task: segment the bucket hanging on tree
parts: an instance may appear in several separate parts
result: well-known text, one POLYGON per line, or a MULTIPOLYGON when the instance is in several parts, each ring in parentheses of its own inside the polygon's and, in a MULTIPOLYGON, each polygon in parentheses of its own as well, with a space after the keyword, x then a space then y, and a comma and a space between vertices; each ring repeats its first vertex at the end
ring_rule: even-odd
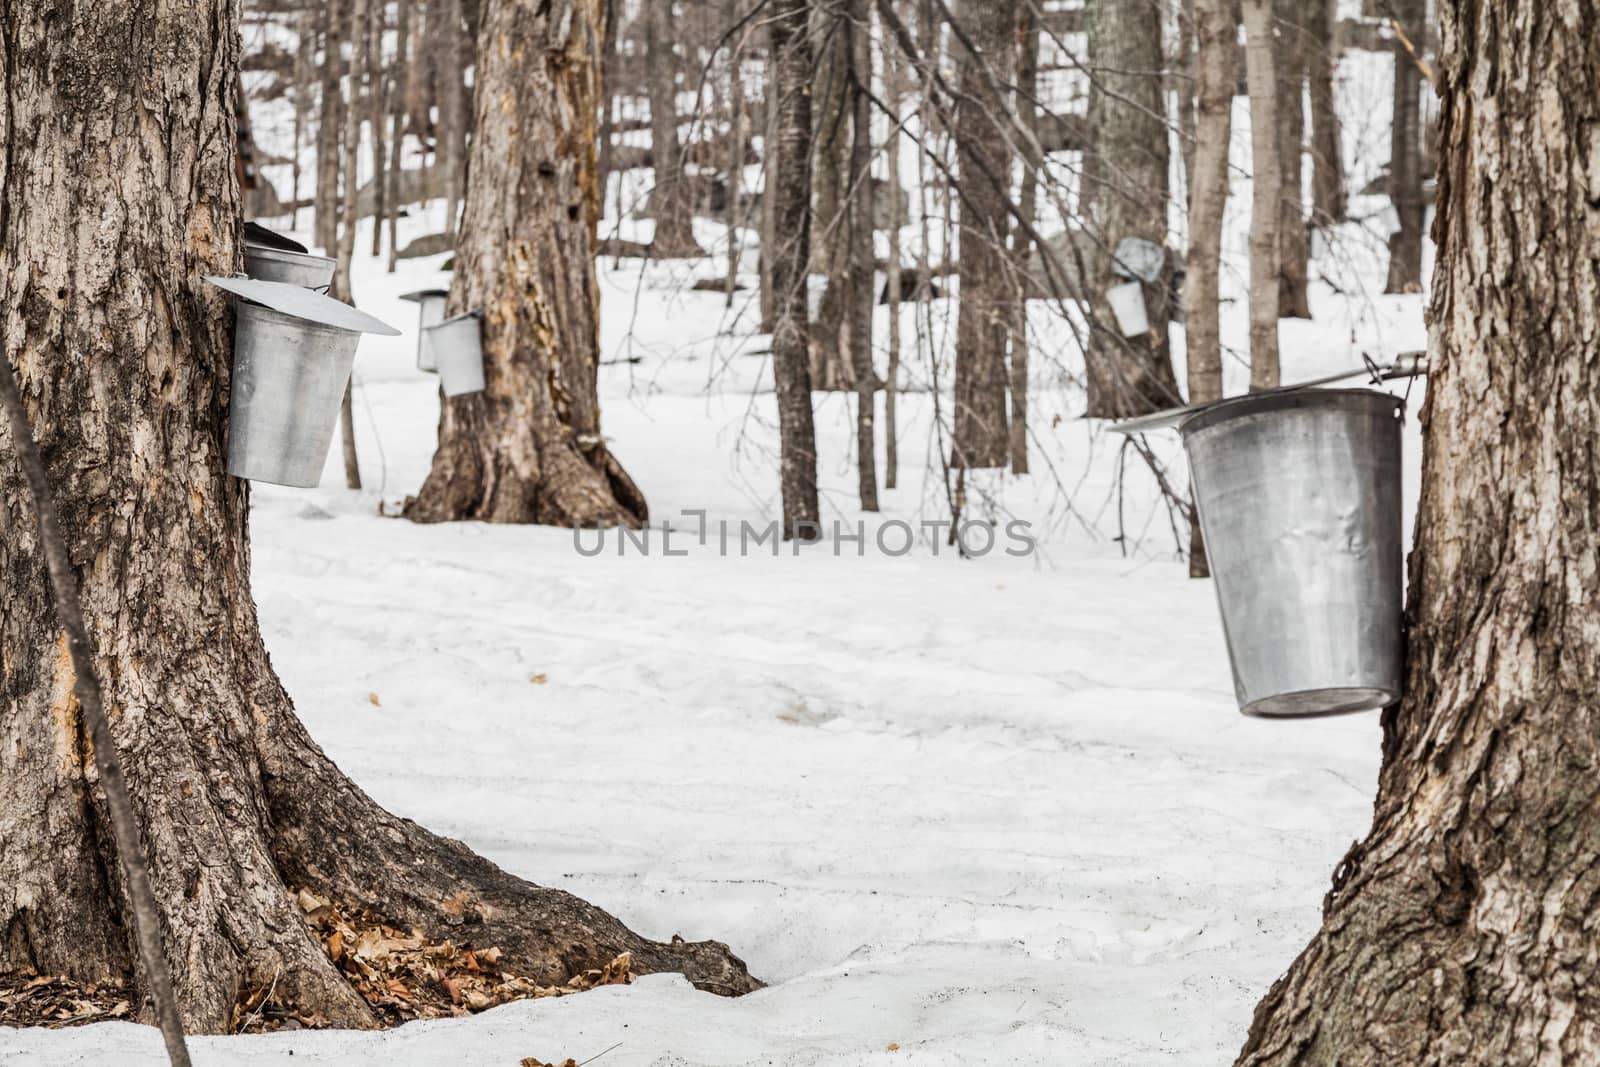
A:
POLYGON ((245 263, 247 275, 253 279, 291 284, 312 289, 325 289, 331 284, 336 265, 335 259, 245 242, 245 263))
POLYGON ((1210 405, 1179 424, 1190 463, 1193 487, 1227 642, 1239 706, 1246 714, 1293 717, 1375 709, 1399 700, 1402 684, 1401 399, 1379 390, 1304 390, 1263 393, 1210 405))
POLYGON ((417 303, 419 307, 418 334, 416 364, 419 370, 431 372, 437 371, 432 348, 426 344, 423 331, 444 321, 449 290, 433 288, 401 294, 401 299, 417 303))
POLYGON ((423 329, 421 333, 421 344, 429 353, 429 359, 437 370, 445 397, 452 397, 480 392, 486 388, 481 338, 481 315, 477 312, 468 312, 423 329))
POLYGON ((227 472, 237 477, 298 487, 318 485, 362 332, 396 335, 400 332, 349 305, 295 284, 249 279, 210 277, 206 280, 244 299, 236 301, 233 372, 231 381, 227 472))

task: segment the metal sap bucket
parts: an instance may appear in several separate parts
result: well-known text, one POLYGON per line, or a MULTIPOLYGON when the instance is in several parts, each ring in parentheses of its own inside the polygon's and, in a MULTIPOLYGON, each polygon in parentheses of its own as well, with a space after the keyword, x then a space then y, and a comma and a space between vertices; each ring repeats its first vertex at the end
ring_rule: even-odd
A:
POLYGON ((1111 307, 1119 330, 1123 336, 1129 338, 1144 335, 1150 331, 1148 313, 1143 295, 1143 285, 1138 281, 1131 281, 1108 288, 1104 294, 1111 307))
POLYGON ((1247 714, 1288 717, 1338 713, 1383 707, 1400 699, 1402 683, 1401 399, 1373 389, 1287 391, 1244 397, 1207 407, 1180 423, 1203 533, 1217 593, 1240 709, 1247 714))
POLYGON ((449 290, 437 289, 425 289, 402 294, 400 298, 417 303, 419 307, 418 335, 416 365, 419 370, 431 372, 437 371, 432 348, 424 342, 423 329, 443 323, 449 290))
POLYGON ((357 309, 318 292, 292 284, 244 278, 209 277, 205 280, 243 299, 236 300, 233 372, 231 381, 227 472, 237 477, 299 487, 314 487, 319 483, 362 332, 398 335, 399 331, 357 309))
POLYGON ((445 397, 451 397, 484 391, 486 386, 481 343, 481 315, 477 312, 467 312, 421 330, 421 346, 430 353, 430 360, 437 370, 445 397))
POLYGON ((245 265, 247 275, 252 279, 286 283, 314 289, 323 289, 331 285, 336 265, 335 259, 245 242, 245 265))

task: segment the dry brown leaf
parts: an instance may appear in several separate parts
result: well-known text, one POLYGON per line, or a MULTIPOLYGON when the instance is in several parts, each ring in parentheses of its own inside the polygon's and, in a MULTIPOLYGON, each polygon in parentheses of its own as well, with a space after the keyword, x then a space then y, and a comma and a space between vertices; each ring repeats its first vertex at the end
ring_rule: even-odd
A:
POLYGON ((548 679, 546 673, 537 673, 530 676, 529 680, 532 684, 543 685, 547 683, 548 679))
POLYGON ((886 1051, 896 1051, 900 1048, 897 1043, 891 1042, 886 1047, 886 1051))
POLYGON ((371 704, 376 707, 381 707, 379 697, 376 692, 369 692, 368 699, 371 704))

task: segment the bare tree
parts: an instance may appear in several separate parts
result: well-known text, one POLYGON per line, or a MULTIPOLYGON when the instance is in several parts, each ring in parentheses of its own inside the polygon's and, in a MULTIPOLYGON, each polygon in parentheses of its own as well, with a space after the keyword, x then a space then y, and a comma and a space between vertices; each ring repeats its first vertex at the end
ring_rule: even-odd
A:
POLYGON ((959 93, 954 132, 960 177, 959 256, 960 296, 956 339, 955 406, 951 462, 956 469, 1004 467, 1008 459, 1006 347, 1013 290, 1009 267, 1011 140, 1002 86, 1013 83, 1016 49, 1016 0, 961 0, 957 15, 959 29, 971 46, 958 51, 959 93))
MULTIPOLYGON (((389 160, 387 171, 387 197, 388 255, 386 269, 390 274, 396 271, 398 257, 398 221, 401 211, 400 203, 403 174, 403 145, 407 129, 408 103, 411 96, 409 58, 411 42, 411 0, 396 0, 397 16, 397 53, 391 72, 391 87, 389 112, 392 119, 389 160)), ((375 221, 375 229, 382 226, 385 220, 381 214, 375 221)))
POLYGON ((293 88, 294 110, 293 145, 291 156, 291 188, 290 207, 291 229, 298 229, 302 170, 301 150, 304 143, 304 132, 308 116, 317 34, 316 10, 308 6, 300 13, 297 23, 296 51, 293 88))
MULTIPOLYGON (((352 43, 352 57, 349 65, 348 96, 343 105, 345 120, 342 142, 344 180, 337 239, 336 266, 331 293, 337 299, 354 303, 350 277, 359 212, 358 162, 363 112, 361 96, 364 82, 370 75, 372 38, 370 31, 371 11, 369 0, 350 0, 349 38, 352 43)), ((354 430, 353 381, 346 384, 341 406, 341 435, 344 470, 348 489, 360 489, 362 485, 354 430)))
POLYGON ((1280 380, 1278 342, 1279 272, 1279 241, 1281 182, 1277 129, 1277 45, 1274 29, 1273 0, 1241 0, 1241 15, 1246 34, 1246 56, 1251 122, 1253 196, 1249 246, 1249 294, 1251 389, 1275 388, 1280 380))
POLYGON ((1248 1065, 1590 1064, 1600 1061, 1600 1017, 1589 994, 1600 971, 1595 939, 1600 838, 1594 767, 1600 756, 1600 705, 1596 699, 1600 636, 1592 620, 1600 472, 1591 459, 1600 416, 1591 398, 1600 341, 1600 232, 1597 225, 1594 110, 1569 104, 1600 99, 1600 34, 1574 31, 1574 15, 1592 28, 1597 6, 1440 0, 1440 190, 1429 324, 1430 379, 1425 407, 1421 489, 1409 569, 1406 696, 1383 715, 1383 754, 1371 829, 1340 861, 1322 905, 1322 928, 1259 1005, 1238 1063, 1248 1065))
POLYGON ((652 137, 651 155, 655 181, 650 201, 655 223, 652 254, 662 258, 696 256, 704 254, 693 235, 692 222, 693 204, 691 190, 684 179, 676 103, 677 61, 672 45, 676 36, 672 22, 672 0, 650 0, 644 6, 652 137))
POLYGON ((773 229, 782 244, 771 257, 770 273, 774 304, 773 365, 780 433, 780 481, 785 539, 815 540, 820 532, 816 469, 816 452, 809 371, 807 315, 807 273, 811 220, 810 160, 811 150, 810 84, 812 60, 808 30, 809 0, 773 0, 768 27, 773 76, 768 88, 769 106, 775 106, 775 137, 766 150, 774 155, 768 169, 770 184, 766 194, 773 202, 773 229))
POLYGON ((601 437, 596 380, 599 350, 594 252, 600 211, 595 138, 574 135, 570 123, 592 123, 598 102, 603 0, 582 0, 563 17, 533 0, 500 0, 485 10, 466 201, 448 305, 452 313, 480 312, 486 390, 442 401, 437 446, 429 476, 404 511, 414 521, 478 520, 575 526, 638 525, 646 519, 646 502, 601 437))
POLYGON ((1023 138, 1019 147, 1023 160, 1018 220, 1012 231, 1012 261, 1013 305, 1010 324, 1009 393, 1010 400, 1009 453, 1013 473, 1028 474, 1027 423, 1029 363, 1027 317, 1028 286, 1026 267, 1033 245, 1025 221, 1031 226, 1036 218, 1040 171, 1043 161, 1038 149, 1038 114, 1036 105, 1040 56, 1040 38, 1037 13, 1032 0, 1021 0, 1018 15, 1019 58, 1016 97, 1016 110, 1019 123, 1030 136, 1023 138))
POLYGON ((314 218, 314 243, 325 251, 335 250, 338 234, 340 160, 339 150, 343 96, 341 90, 341 81, 344 70, 342 43, 346 6, 342 0, 331 0, 322 9, 322 52, 318 126, 316 142, 316 180, 314 218))
POLYGON ((1398 230, 1390 236, 1388 277, 1385 291, 1389 293, 1421 292, 1423 232, 1426 204, 1423 192, 1421 114, 1420 104, 1421 78, 1419 67, 1425 0, 1392 0, 1394 43, 1394 85, 1391 136, 1391 155, 1388 179, 1389 191, 1398 219, 1398 230))
POLYGON ((1090 232, 1097 246, 1087 258, 1093 300, 1086 355, 1088 415, 1109 418, 1142 414, 1175 404, 1181 399, 1171 362, 1169 332, 1171 313, 1170 276, 1164 268, 1158 280, 1140 285, 1149 328, 1137 336, 1125 336, 1102 293, 1130 279, 1129 267, 1115 260, 1116 249, 1128 238, 1146 241, 1165 251, 1168 233, 1169 135, 1163 80, 1163 0, 1128 0, 1116 3, 1096 3, 1089 9, 1089 47, 1093 60, 1092 98, 1096 99, 1095 153, 1101 167, 1090 232))
POLYGON ((877 380, 872 349, 872 323, 875 298, 874 285, 874 199, 871 175, 871 21, 868 0, 849 0, 847 35, 852 108, 851 139, 849 162, 849 250, 850 274, 848 342, 851 372, 857 400, 857 431, 856 435, 859 501, 863 511, 878 511, 876 472, 875 419, 877 380))
MULTIPOLYGON (((1237 81, 1236 65, 1238 25, 1232 0, 1193 0, 1196 86, 1195 152, 1191 172, 1189 235, 1183 298, 1187 346, 1188 401, 1196 404, 1221 398, 1223 389, 1219 315, 1219 270, 1223 220, 1228 192, 1232 105, 1237 81)), ((1197 516, 1190 515, 1190 574, 1194 577, 1207 577, 1209 569, 1197 516)))
MULTIPOLYGON (((885 43, 883 49, 883 76, 890 123, 886 152, 888 179, 888 250, 886 280, 887 316, 887 368, 884 403, 885 466, 884 484, 886 489, 896 489, 898 476, 897 419, 897 402, 901 355, 901 323, 902 255, 901 232, 904 222, 901 211, 900 148, 902 133, 899 128, 902 92, 899 52, 892 44, 885 43)), ((883 29, 880 24, 878 38, 884 40, 883 29)))
POLYGON ((469 101, 464 82, 469 49, 465 35, 461 0, 438 0, 442 16, 436 24, 439 28, 437 46, 443 60, 434 65, 435 76, 440 81, 438 107, 440 119, 436 131, 436 155, 442 158, 446 176, 446 210, 445 233, 458 234, 461 204, 465 195, 467 130, 470 119, 469 101))
POLYGON ((849 19, 852 0, 818 0, 811 6, 810 29, 816 61, 812 92, 813 155, 812 170, 813 225, 810 269, 825 276, 826 284, 810 325, 810 360, 812 389, 820 390, 847 389, 854 380, 849 347, 849 337, 853 282, 850 242, 851 194, 849 175, 853 102, 849 19))
POLYGON ((1305 137, 1306 31, 1302 0, 1276 0, 1279 49, 1277 55, 1278 152, 1281 184, 1279 232, 1279 290, 1278 317, 1311 319, 1308 294, 1309 244, 1302 190, 1302 163, 1305 137))
POLYGON ((1341 125, 1334 94, 1333 77, 1338 61, 1334 30, 1338 0, 1318 0, 1308 6, 1304 39, 1312 121, 1313 195, 1313 219, 1319 226, 1343 221, 1346 213, 1346 200, 1341 125))
MULTIPOLYGON (((735 994, 756 985, 723 945, 650 942, 580 899, 516 879, 466 848, 383 810, 332 763, 299 722, 264 648, 250 586, 249 486, 223 472, 234 317, 225 298, 201 279, 234 272, 240 262, 238 185, 234 176, 234 89, 239 60, 238 5, 229 0, 102 0, 70 10, 33 2, 13 12, 30 33, 30 48, 0 51, 0 81, 35 87, 9 99, 6 153, 0 189, 9 210, 0 242, 0 300, 38 313, 14 317, 0 344, 12 366, 55 493, 116 750, 121 753, 133 815, 146 842, 161 938, 184 1024, 193 1032, 226 1032, 245 997, 267 996, 285 1015, 318 1016, 332 1026, 372 1027, 376 1015, 332 961, 293 897, 301 889, 434 941, 472 939, 501 950, 500 968, 550 985, 630 951, 636 972, 681 971, 702 987, 735 994), (118 218, 120 240, 62 240, 87 218, 118 218), (52 72, 95 70, 93 101, 52 72), (103 122, 105 114, 141 116, 138 122, 103 122)), ((79 705, 69 694, 77 677, 51 606, 45 561, 19 473, 0 469, 0 737, 0 973, 30 968, 87 983, 127 980, 140 1007, 150 989, 134 961, 129 906, 79 705)), ((517 4, 490 3, 494 24, 537 58, 580 45, 551 33, 534 0, 517 4)), ((597 28, 594 3, 574 4, 578 33, 597 28)), ((555 92, 540 82, 521 115, 537 115, 555 92)))

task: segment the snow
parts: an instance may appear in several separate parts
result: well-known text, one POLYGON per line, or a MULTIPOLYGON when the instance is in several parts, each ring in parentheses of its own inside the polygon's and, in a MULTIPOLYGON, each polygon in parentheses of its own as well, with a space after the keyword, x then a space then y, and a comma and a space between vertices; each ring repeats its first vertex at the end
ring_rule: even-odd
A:
MULTIPOLYGON (((1271 723, 1238 715, 1210 584, 1190 581, 1151 479, 1102 425, 1083 420, 1069 335, 1050 306, 1036 304, 1035 476, 978 481, 972 511, 1027 522, 1038 551, 961 560, 932 536, 900 555, 877 549, 879 524, 932 522, 946 515, 927 362, 910 356, 914 324, 929 311, 948 417, 950 304, 904 308, 908 365, 901 405, 902 484, 871 520, 855 510, 849 400, 816 397, 825 519, 867 539, 738 552, 739 523, 764 524, 776 513, 775 403, 748 290, 726 311, 721 294, 684 291, 686 278, 721 274, 725 262, 601 265, 603 425, 612 448, 647 494, 656 523, 647 554, 613 534, 596 556, 594 533, 471 524, 418 526, 379 514, 422 483, 439 414, 435 379, 414 370, 415 309, 397 294, 444 281, 438 256, 384 274, 381 259, 355 263, 357 302, 405 333, 363 339, 355 379, 365 492, 346 492, 335 455, 317 491, 254 487, 254 587, 271 655, 313 736, 380 803, 474 847, 517 874, 585 896, 649 936, 723 939, 770 987, 735 1001, 697 992, 675 975, 380 1033, 324 1032, 192 1040, 197 1064, 441 1064, 601 1058, 602 1067, 771 1064, 1189 1064, 1230 1062, 1256 1002, 1313 933, 1333 866, 1368 825, 1381 739, 1376 715, 1271 723), (731 523, 732 550, 718 550, 717 523, 731 523), (697 542, 698 510, 713 524, 707 545, 697 542)), ((1422 346, 1421 297, 1382 297, 1382 227, 1354 221, 1313 270, 1313 321, 1281 324, 1286 382, 1422 346)), ((0 1065, 163 1064, 154 1029, 107 1024, 64 1031, 0 1030, 0 1065)), ((1231 213, 1222 336, 1235 353, 1246 350, 1243 220, 1231 213)), ((1355 55, 1340 80, 1381 98, 1381 61, 1355 55)), ((439 203, 403 222, 401 243, 441 227, 439 203)), ((1180 486, 1184 470, 1175 440, 1150 439, 1180 486)), ((1407 427, 1408 499, 1415 499, 1415 419, 1407 427)), ((649 226, 611 218, 604 232, 647 237, 649 226)), ((700 222, 702 243, 723 255, 722 227, 700 222)), ((1376 218, 1382 201, 1357 197, 1353 215, 1376 218)), ((1232 192, 1235 213, 1250 201, 1242 170, 1232 192)))

